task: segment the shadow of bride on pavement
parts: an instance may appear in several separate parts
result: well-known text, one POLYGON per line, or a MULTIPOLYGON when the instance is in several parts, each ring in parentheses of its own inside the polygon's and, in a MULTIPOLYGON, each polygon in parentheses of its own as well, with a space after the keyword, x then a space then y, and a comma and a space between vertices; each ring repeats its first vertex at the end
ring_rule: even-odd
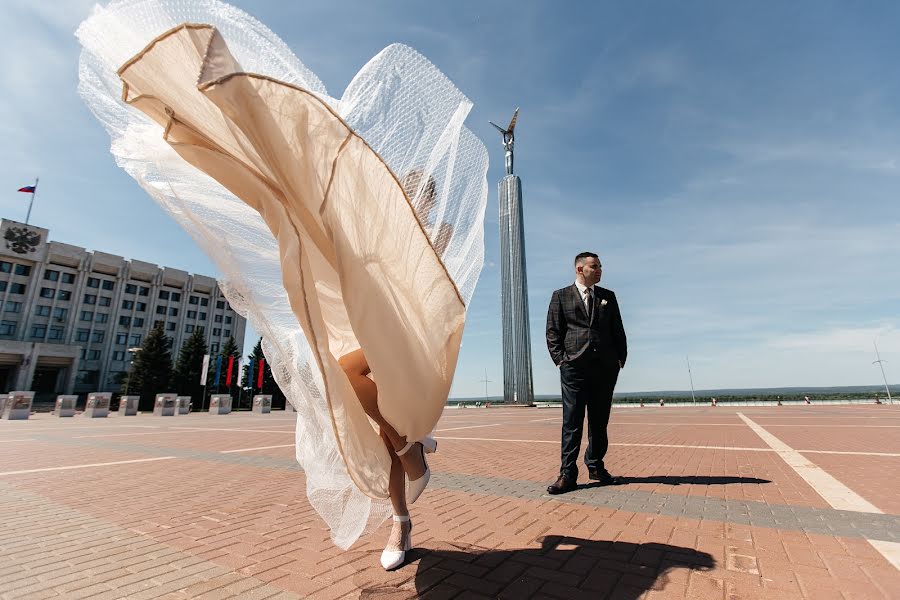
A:
POLYGON ((372 573, 359 573, 360 599, 398 600, 421 597, 500 598, 517 600, 531 597, 578 598, 635 600, 650 589, 660 590, 676 576, 680 584, 687 585, 687 571, 709 571, 717 564, 711 555, 689 548, 657 543, 637 543, 593 540, 551 535, 541 538, 541 548, 501 550, 444 542, 430 542, 429 547, 412 550, 407 566, 371 581, 372 573))

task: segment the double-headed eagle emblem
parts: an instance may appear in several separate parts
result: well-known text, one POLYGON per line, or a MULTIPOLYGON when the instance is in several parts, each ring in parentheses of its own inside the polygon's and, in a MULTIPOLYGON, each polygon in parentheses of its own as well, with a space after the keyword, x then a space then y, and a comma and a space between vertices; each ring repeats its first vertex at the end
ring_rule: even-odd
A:
POLYGON ((3 236, 6 241, 6 248, 18 254, 26 254, 30 252, 35 252, 41 240, 41 236, 38 232, 22 227, 9 227, 3 236))

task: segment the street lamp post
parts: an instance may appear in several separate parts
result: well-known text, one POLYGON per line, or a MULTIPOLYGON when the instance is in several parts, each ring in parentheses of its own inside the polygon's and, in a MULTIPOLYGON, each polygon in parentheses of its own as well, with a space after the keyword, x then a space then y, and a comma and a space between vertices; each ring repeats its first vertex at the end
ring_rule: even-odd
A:
POLYGON ((131 372, 133 369, 133 364, 136 352, 137 353, 143 349, 139 347, 134 347, 126 350, 132 355, 129 364, 130 369, 129 370, 128 376, 126 379, 125 390, 123 395, 127 397, 130 383, 131 372))

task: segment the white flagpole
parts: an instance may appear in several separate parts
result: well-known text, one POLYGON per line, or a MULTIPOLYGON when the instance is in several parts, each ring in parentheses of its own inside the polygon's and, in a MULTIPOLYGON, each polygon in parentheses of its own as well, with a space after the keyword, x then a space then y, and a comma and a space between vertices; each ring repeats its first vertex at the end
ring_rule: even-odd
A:
POLYGON ((879 364, 883 378, 889 402, 891 404, 893 403, 891 395, 890 390, 883 367, 884 360, 880 358, 879 352, 877 347, 877 343, 873 340, 873 344, 875 348, 876 356, 877 361, 873 361, 873 364, 879 364))
POLYGON ((694 392, 691 369, 690 364, 689 358, 690 357, 686 356, 686 360, 688 369, 691 388, 692 402, 694 403, 696 402, 694 392))
POLYGON ((36 178, 33 191, 32 192, 28 210, 25 223, 27 225, 30 219, 30 214, 32 209, 34 198, 36 194, 37 185, 38 185, 39 178, 36 178))
POLYGON ((203 359, 201 376, 200 381, 203 391, 201 406, 201 410, 205 410, 206 394, 206 388, 210 358, 210 354, 205 354, 203 359))

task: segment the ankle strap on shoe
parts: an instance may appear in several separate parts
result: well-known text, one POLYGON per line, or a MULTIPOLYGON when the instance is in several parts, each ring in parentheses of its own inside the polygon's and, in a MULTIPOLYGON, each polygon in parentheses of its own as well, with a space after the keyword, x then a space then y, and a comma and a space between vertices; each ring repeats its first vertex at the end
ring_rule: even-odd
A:
POLYGON ((401 456, 410 450, 409 449, 417 442, 409 442, 401 449, 396 451, 397 456, 401 456))
POLYGON ((409 515, 402 516, 398 515, 393 515, 393 521, 398 522, 406 522, 410 521, 410 519, 409 515))

